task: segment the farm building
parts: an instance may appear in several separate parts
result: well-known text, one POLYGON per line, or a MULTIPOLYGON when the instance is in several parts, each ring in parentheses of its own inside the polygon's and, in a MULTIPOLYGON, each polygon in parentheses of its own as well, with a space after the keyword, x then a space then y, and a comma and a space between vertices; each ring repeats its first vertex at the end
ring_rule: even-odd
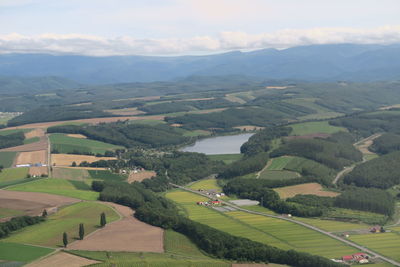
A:
POLYGON ((350 255, 342 256, 342 260, 346 262, 353 262, 364 263, 368 263, 369 256, 365 253, 361 252, 350 255))
POLYGON ((215 200, 216 201, 201 202, 202 201, 195 203, 198 205, 208 206, 211 205, 218 205, 223 204, 219 201, 215 200))

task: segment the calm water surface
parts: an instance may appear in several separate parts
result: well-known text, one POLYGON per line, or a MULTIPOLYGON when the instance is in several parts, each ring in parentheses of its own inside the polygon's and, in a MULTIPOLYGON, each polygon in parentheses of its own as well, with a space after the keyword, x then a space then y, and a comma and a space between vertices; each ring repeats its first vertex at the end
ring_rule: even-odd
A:
POLYGON ((187 152, 194 152, 203 153, 208 155, 223 154, 235 154, 240 153, 240 149, 241 145, 247 141, 254 133, 247 133, 245 134, 240 134, 236 135, 226 136, 213 137, 204 139, 197 141, 194 145, 188 146, 182 149, 182 151, 187 152))

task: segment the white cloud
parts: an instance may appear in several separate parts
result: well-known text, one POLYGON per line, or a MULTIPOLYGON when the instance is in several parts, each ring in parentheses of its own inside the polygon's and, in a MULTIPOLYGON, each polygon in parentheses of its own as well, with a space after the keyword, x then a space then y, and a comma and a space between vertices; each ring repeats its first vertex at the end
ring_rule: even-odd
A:
POLYGON ((125 36, 113 38, 106 38, 92 35, 72 34, 45 34, 33 36, 20 35, 16 33, 5 35, 0 35, 0 53, 41 53, 64 54, 77 54, 93 56, 126 55, 177 55, 199 53, 204 54, 223 51, 271 48, 285 48, 302 45, 321 44, 353 43, 360 44, 385 44, 400 43, 400 26, 386 26, 372 29, 338 28, 290 29, 281 30, 273 33, 251 34, 243 32, 222 32, 217 37, 205 36, 197 36, 189 38, 143 39, 139 39, 129 36, 125 36))

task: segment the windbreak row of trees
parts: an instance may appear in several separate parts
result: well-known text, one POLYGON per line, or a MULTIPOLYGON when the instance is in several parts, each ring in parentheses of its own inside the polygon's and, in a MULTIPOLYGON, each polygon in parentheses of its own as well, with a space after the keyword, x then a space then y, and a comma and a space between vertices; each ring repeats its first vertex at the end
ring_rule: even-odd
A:
POLYGON ((242 261, 271 262, 302 267, 321 267, 340 266, 340 265, 322 257, 299 252, 291 250, 287 251, 263 244, 244 238, 234 236, 193 221, 180 215, 174 204, 150 191, 146 189, 139 183, 128 185, 121 183, 93 182, 93 188, 100 192, 100 200, 111 201, 137 209, 134 216, 142 221, 166 229, 172 229, 187 236, 194 243, 204 251, 219 258, 242 261))
POLYGON ((46 217, 37 216, 33 217, 29 216, 18 216, 20 217, 15 217, 10 220, 9 221, 0 223, 0 238, 2 238, 7 237, 10 233, 18 230, 30 225, 33 225, 44 221, 46 217))
POLYGON ((0 149, 5 148, 12 147, 25 144, 24 143, 24 141, 25 137, 23 132, 16 132, 18 133, 14 133, 6 135, 0 135, 0 149))
POLYGON ((265 153, 260 153, 253 156, 245 157, 238 161, 232 163, 226 166, 223 171, 219 173, 218 177, 220 178, 229 179, 235 177, 241 176, 258 171, 262 170, 268 161, 269 159, 268 153, 264 152, 265 153))

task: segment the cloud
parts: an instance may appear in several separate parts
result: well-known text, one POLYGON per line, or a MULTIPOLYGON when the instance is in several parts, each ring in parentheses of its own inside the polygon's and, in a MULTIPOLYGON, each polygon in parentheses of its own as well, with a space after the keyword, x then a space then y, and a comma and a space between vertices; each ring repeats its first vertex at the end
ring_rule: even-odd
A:
POLYGON ((44 34, 31 36, 16 34, 0 35, 0 53, 40 53, 63 54, 75 54, 93 56, 132 55, 166 55, 203 54, 234 50, 252 50, 266 48, 276 48, 281 49, 296 46, 318 44, 333 44, 344 43, 367 44, 387 44, 400 43, 400 26, 386 26, 372 29, 340 28, 290 29, 286 29, 271 33, 253 34, 242 32, 223 32, 216 36, 198 36, 187 38, 141 39, 130 36, 124 36, 113 38, 106 38, 92 35, 72 34, 44 34))

